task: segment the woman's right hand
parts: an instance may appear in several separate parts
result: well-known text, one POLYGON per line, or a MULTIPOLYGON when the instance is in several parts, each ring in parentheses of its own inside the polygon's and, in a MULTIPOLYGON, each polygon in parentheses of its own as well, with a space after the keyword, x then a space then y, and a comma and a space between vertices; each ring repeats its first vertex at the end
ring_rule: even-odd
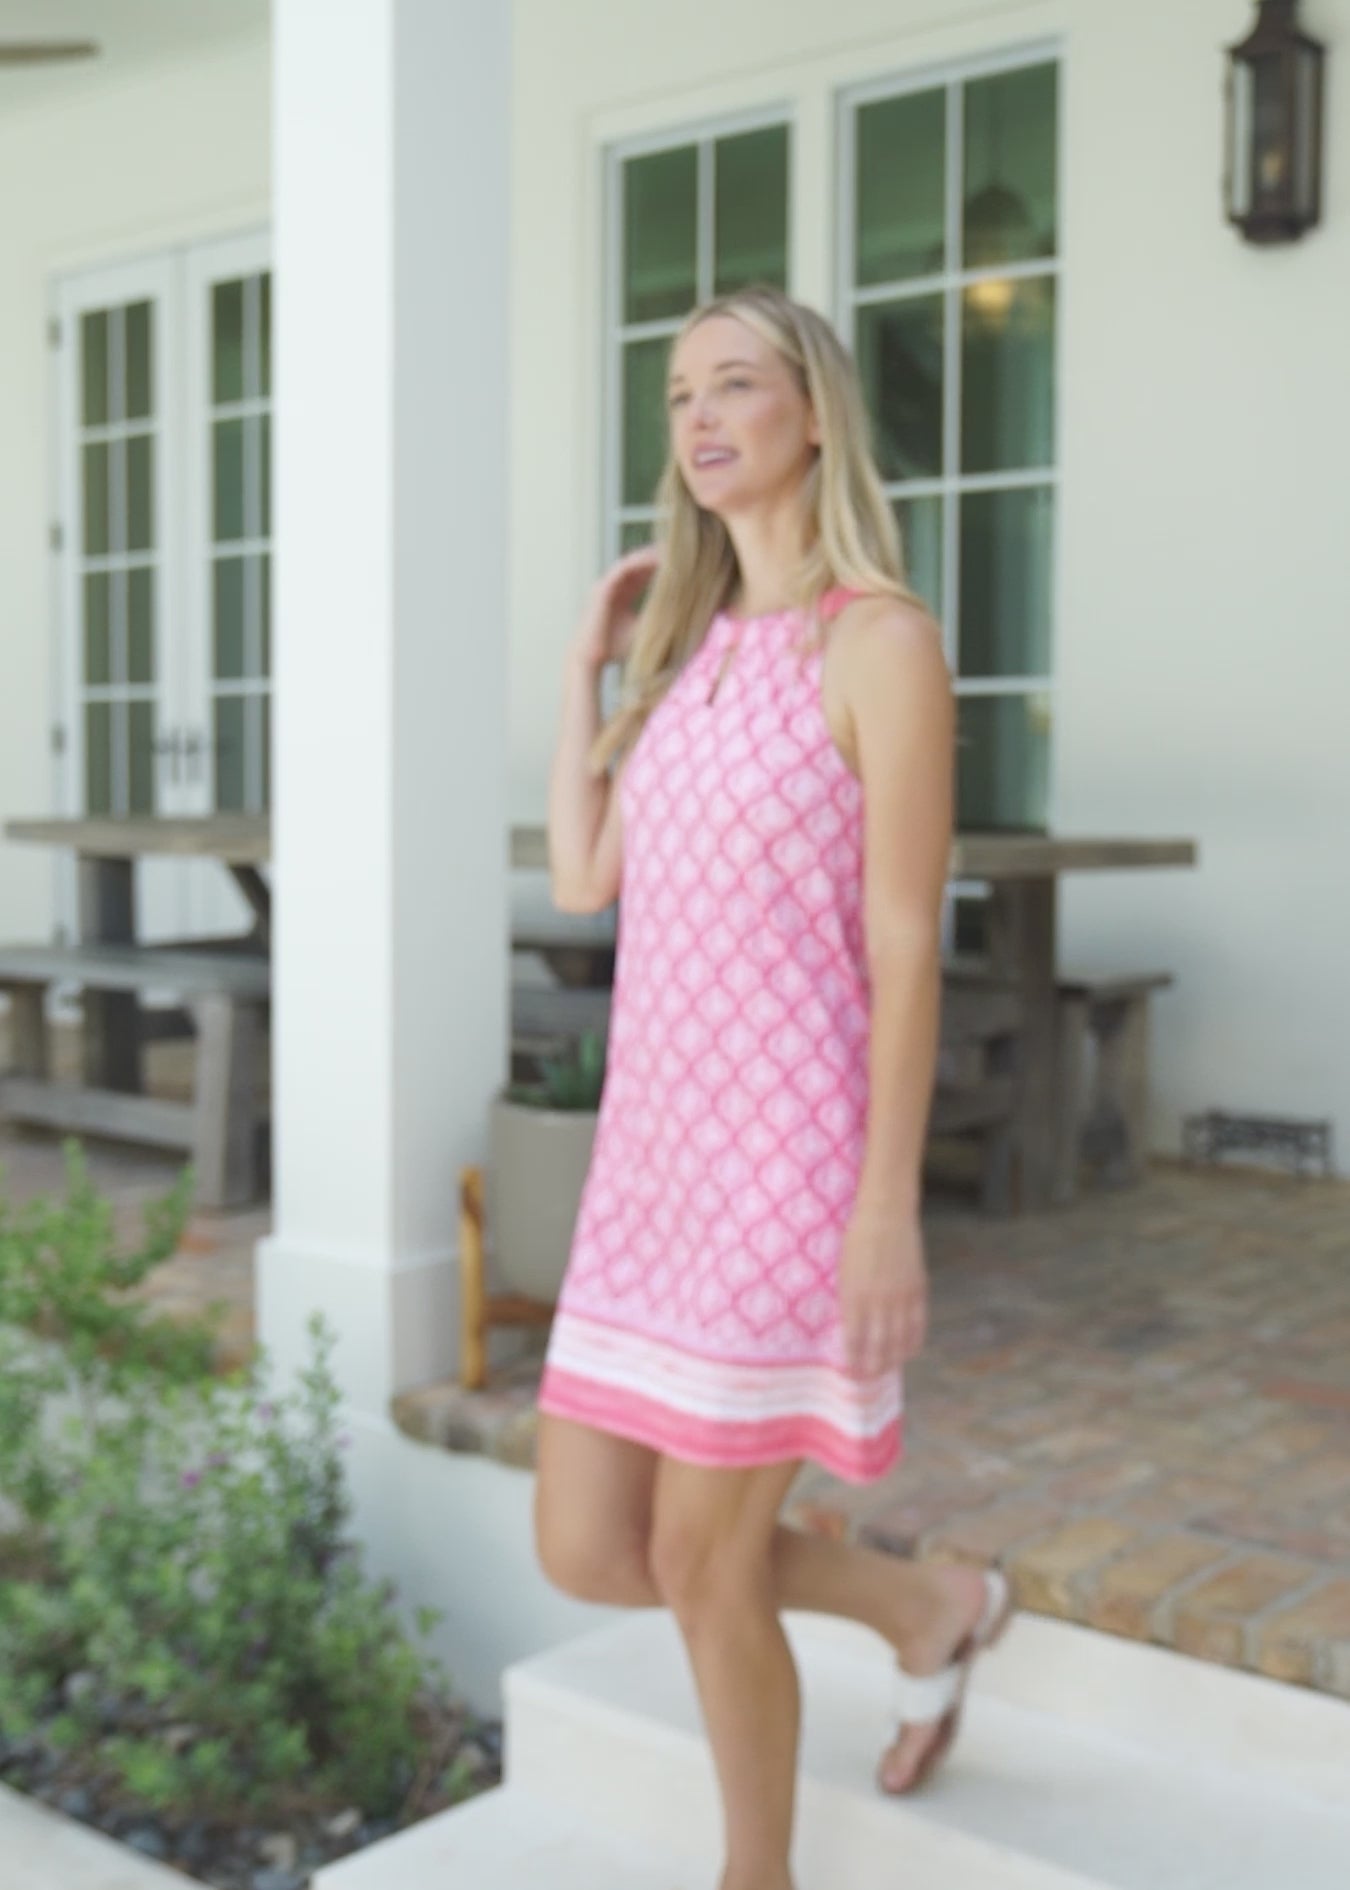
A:
POLYGON ((608 662, 625 660, 630 649, 637 618, 636 602, 658 568, 660 554, 654 546, 643 546, 621 557, 598 579, 591 592, 575 638, 574 651, 581 663, 597 671, 608 662))

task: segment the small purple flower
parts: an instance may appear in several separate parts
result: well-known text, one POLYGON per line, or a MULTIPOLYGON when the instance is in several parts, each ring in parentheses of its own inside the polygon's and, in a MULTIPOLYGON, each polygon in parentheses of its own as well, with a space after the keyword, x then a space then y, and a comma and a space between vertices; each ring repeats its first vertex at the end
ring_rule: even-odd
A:
POLYGON ((206 1460, 206 1468, 217 1469, 228 1467, 231 1461, 229 1454, 221 1452, 212 1452, 206 1460))
POLYGON ((352 1440, 350 1433, 343 1433, 337 1437, 336 1442, 338 1450, 346 1450, 351 1446, 352 1440))
POLYGON ((271 1402, 265 1401, 255 1406, 255 1415, 262 1423, 268 1423, 272 1421, 275 1415, 275 1407, 271 1402))
POLYGON ((202 1477, 202 1471, 195 1469, 191 1469, 182 1473, 180 1481, 183 1488, 192 1489, 198 1486, 202 1477))

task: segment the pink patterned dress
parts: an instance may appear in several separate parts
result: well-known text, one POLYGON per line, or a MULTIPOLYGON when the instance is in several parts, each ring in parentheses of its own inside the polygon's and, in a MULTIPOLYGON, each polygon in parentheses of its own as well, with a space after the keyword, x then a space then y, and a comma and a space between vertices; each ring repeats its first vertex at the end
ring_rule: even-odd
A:
MULTIPOLYGON (((847 1367, 838 1291, 841 1245, 859 1181, 868 1099, 869 998, 862 922, 863 790, 834 745, 821 707, 821 652, 798 653, 807 617, 799 610, 743 621, 723 612, 649 718, 621 774, 623 863, 606 1077, 594 1145, 546 1360, 539 1407, 699 1465, 742 1467, 806 1458, 855 1483, 876 1479, 896 1462, 901 1444, 901 1374, 857 1377, 847 1367), (716 674, 732 645, 737 653, 711 701, 716 674)), ((828 618, 849 598, 833 591, 820 607, 828 618)))

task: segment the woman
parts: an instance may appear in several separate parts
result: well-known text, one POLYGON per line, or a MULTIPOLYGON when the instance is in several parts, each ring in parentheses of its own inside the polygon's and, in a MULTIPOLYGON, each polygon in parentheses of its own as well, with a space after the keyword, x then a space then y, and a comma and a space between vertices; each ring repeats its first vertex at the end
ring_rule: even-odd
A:
POLYGON ((940 909, 950 844, 953 703, 937 625, 904 584, 893 518, 865 445, 867 423, 851 360, 826 322, 774 290, 746 290, 694 312, 674 342, 669 365, 670 455, 659 496, 661 543, 622 558, 597 585, 569 655, 548 815, 553 898, 564 911, 597 912, 622 895, 605 1092, 541 1391, 536 1527, 542 1565, 564 1591, 608 1604, 669 1606, 687 1646, 725 1805, 725 1890, 788 1890, 799 1709, 797 1676, 779 1616, 784 1607, 827 1612, 868 1624, 894 1646, 902 1675, 902 1724, 878 1775, 891 1792, 921 1784, 950 1744, 970 1661, 1007 1623, 1008 1590, 999 1575, 910 1563, 781 1527, 779 1508, 805 1460, 859 1483, 884 1475, 901 1451, 901 1366, 924 1342, 927 1290, 919 1212, 921 1161, 938 1034, 940 909), (596 698, 600 669, 625 659, 625 702, 602 732, 596 698))

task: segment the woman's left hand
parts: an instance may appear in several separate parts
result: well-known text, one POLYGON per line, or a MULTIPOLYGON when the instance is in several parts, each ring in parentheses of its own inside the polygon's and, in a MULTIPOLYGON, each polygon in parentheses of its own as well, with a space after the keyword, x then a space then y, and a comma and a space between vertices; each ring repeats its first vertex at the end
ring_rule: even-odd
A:
POLYGON ((917 1212, 888 1214, 861 1207, 855 1209, 845 1234, 840 1273, 841 1306, 850 1369, 860 1376, 873 1376, 899 1367, 921 1350, 926 1336, 928 1311, 928 1282, 921 1223, 917 1212))

